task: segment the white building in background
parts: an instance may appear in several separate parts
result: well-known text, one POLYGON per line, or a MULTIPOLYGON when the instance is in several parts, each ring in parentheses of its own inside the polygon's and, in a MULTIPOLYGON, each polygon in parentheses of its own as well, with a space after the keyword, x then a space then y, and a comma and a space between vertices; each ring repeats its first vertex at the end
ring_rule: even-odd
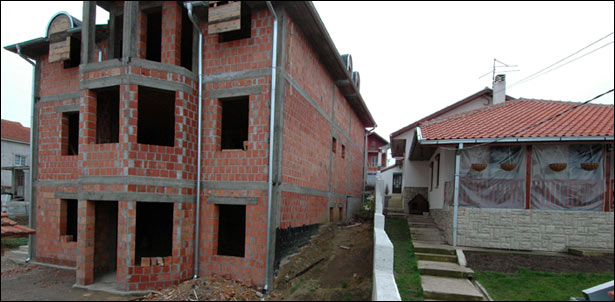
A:
POLYGON ((6 193, 11 194, 14 200, 29 200, 29 190, 30 152, 30 128, 22 126, 21 123, 2 119, 1 124, 1 165, 2 169, 1 180, 2 191, 3 195, 6 193))

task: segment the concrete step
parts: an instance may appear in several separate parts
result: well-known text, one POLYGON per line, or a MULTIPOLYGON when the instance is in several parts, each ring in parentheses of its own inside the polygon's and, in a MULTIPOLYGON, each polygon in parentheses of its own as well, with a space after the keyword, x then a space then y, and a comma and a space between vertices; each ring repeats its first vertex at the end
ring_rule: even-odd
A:
POLYGON ((426 228, 427 227, 433 228, 437 229, 437 225, 433 222, 426 221, 414 222, 409 221, 408 224, 409 222, 410 227, 426 228))
POLYGON ((411 235, 412 234, 419 234, 427 236, 428 235, 436 236, 440 236, 441 234, 440 230, 436 228, 422 227, 420 228, 410 228, 411 235))
POLYGON ((473 274, 473 270, 469 268, 461 266, 455 263, 432 261, 418 260, 418 268, 421 274, 422 275, 437 276, 441 277, 460 278, 466 278, 473 274))
POLYGON ((23 245, 18 248, 20 249, 18 250, 23 251, 27 253, 29 250, 29 249, 28 245, 23 245))
POLYGON ((428 253, 416 253, 415 251, 415 256, 417 260, 434 261, 440 262, 444 262, 457 263, 457 256, 455 255, 430 254, 428 253))
POLYGON ((436 247, 422 246, 415 246, 414 249, 415 253, 434 254, 451 255, 455 256, 456 252, 454 248, 452 249, 436 247))
POLYGON ((408 216, 409 223, 410 222, 433 222, 433 218, 431 216, 427 216, 421 215, 412 214, 408 216))
POLYGON ((483 301, 483 296, 474 286, 469 280, 465 279, 431 276, 421 276, 421 281, 423 289, 423 294, 425 299, 435 299, 453 301, 483 301))

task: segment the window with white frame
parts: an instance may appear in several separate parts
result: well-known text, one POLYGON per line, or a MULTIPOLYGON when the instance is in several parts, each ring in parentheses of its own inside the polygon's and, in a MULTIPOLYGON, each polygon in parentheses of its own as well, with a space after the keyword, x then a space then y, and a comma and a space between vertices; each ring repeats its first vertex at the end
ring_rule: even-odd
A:
POLYGON ((26 164, 26 157, 21 155, 15 155, 15 166, 25 166, 26 164))

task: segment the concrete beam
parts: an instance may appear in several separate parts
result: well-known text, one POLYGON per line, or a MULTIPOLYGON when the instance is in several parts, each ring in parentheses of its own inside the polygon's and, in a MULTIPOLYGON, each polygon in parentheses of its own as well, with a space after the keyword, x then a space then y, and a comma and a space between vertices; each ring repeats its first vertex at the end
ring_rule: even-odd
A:
POLYGON ((209 98, 214 99, 233 97, 249 95, 256 95, 262 93, 263 85, 255 85, 257 86, 241 87, 209 90, 209 98))
POLYGON ((257 205, 258 203, 258 198, 256 197, 227 197, 214 196, 210 197, 207 197, 207 204, 214 204, 235 205, 257 205))

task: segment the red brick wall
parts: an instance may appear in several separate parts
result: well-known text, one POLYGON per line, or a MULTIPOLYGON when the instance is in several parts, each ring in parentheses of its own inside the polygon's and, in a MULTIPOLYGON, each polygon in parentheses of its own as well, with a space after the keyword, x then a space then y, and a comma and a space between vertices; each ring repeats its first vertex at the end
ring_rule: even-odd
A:
MULTIPOLYGON (((208 182, 214 181, 233 182, 245 181, 252 182, 267 182, 269 135, 269 107, 271 76, 258 76, 241 80, 221 81, 206 84, 205 90, 203 114, 203 137, 202 180, 208 182), (262 85, 260 93, 249 95, 248 150, 221 150, 221 134, 222 108, 220 100, 209 96, 211 90, 239 88, 262 85)), ((200 274, 205 275, 213 274, 226 276, 264 286, 266 250, 267 214, 267 191, 257 190, 221 190, 203 189, 201 203, 200 258, 200 274), (209 196, 229 196, 256 197, 258 201, 257 205, 246 205, 246 224, 245 257, 236 257, 217 255, 217 247, 219 210, 218 206, 206 203, 209 196)), ((222 43, 218 42, 218 34, 208 35, 205 28, 203 59, 205 72, 209 77, 224 73, 263 69, 271 66, 272 17, 267 10, 252 11, 251 37, 222 43)))
MULTIPOLYGON (((286 69, 290 75, 316 104, 325 112, 335 124, 334 130, 337 146, 330 163, 332 137, 331 132, 331 124, 296 89, 287 85, 284 104, 284 128, 282 162, 282 182, 327 192, 332 192, 344 196, 350 195, 356 197, 361 197, 363 136, 364 128, 357 116, 334 83, 332 79, 292 20, 290 19, 285 40, 287 44, 286 69), (345 155, 342 159, 342 145, 345 146, 345 155)), ((345 198, 330 198, 303 194, 283 193, 281 211, 281 228, 298 226, 323 222, 328 217, 332 215, 331 220, 338 220, 340 215, 345 213, 345 198), (335 202, 336 208, 330 211, 328 202, 335 202), (341 211, 337 208, 338 202, 344 205, 341 211)))

